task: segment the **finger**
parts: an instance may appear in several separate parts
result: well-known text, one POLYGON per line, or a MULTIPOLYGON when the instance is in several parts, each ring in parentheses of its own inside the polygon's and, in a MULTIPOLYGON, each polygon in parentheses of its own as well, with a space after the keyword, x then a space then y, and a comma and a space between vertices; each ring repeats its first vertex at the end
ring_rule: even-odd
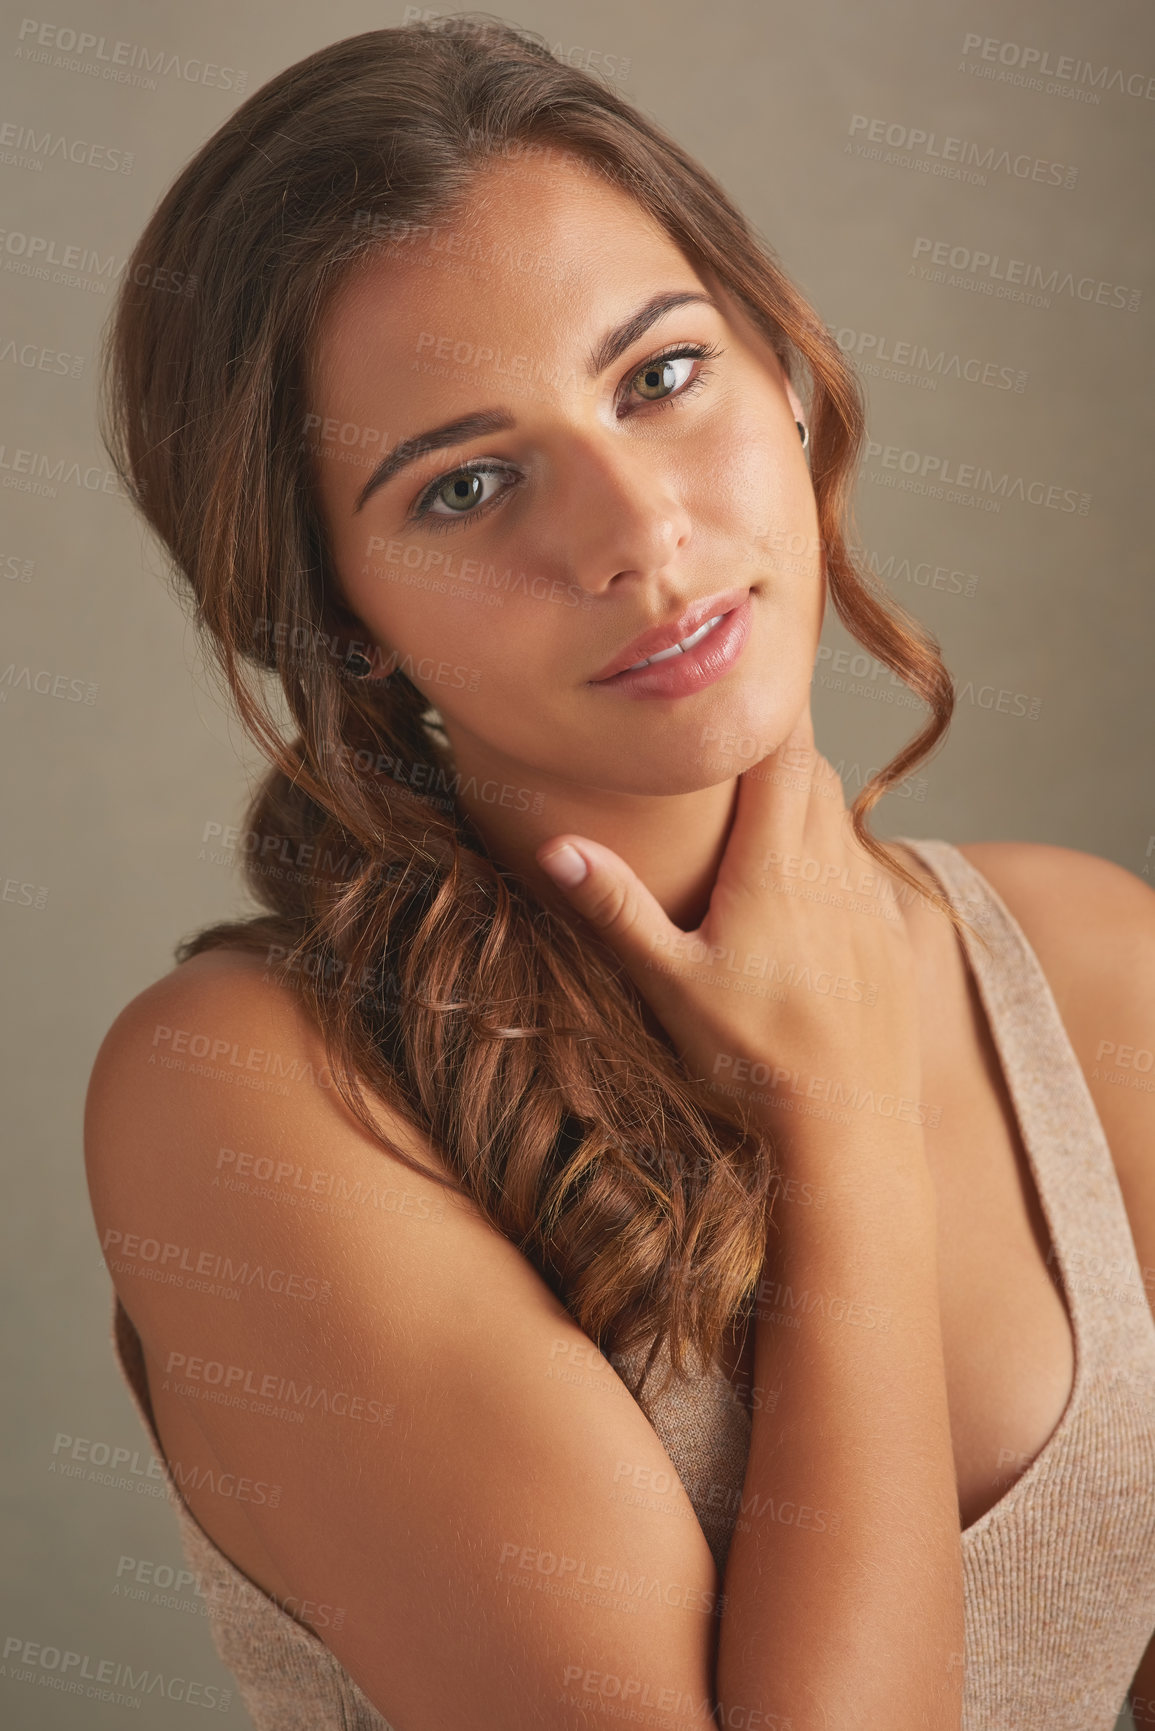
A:
POLYGON ((610 849, 583 836, 566 834, 553 837, 537 849, 534 857, 575 908, 601 933, 642 987, 648 963, 668 952, 686 935, 670 921, 658 901, 627 864, 610 849))
POLYGON ((757 886, 762 876, 780 859, 803 851, 808 813, 812 802, 816 764, 820 761, 815 750, 812 721, 808 704, 792 730, 777 750, 739 777, 738 799, 734 822, 719 873, 719 882, 751 888, 757 886))

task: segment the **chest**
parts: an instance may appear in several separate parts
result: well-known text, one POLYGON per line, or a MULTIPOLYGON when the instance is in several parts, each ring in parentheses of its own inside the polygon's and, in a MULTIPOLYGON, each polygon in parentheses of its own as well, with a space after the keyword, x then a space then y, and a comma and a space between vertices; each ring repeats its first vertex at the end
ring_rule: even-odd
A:
MULTIPOLYGON (((924 1144, 938 1199, 941 1322, 961 1528, 969 1527, 1000 1499, 1043 1449, 1064 1414, 1075 1376, 1074 1340, 1056 1257, 1029 1162, 974 980, 948 929, 946 942, 926 957, 922 986, 924 998, 923 1103, 928 1109, 924 1144)), ((733 1343, 724 1364, 739 1396, 750 1409, 760 1396, 752 1386, 753 1331, 741 1350, 733 1343)))

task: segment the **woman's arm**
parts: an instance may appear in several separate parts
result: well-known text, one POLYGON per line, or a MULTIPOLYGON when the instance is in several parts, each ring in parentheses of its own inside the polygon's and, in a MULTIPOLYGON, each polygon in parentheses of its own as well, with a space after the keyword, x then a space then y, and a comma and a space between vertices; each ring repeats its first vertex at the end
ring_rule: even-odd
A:
POLYGON ((778 1391, 776 1400, 755 1411, 743 1502, 727 1565, 717 1680, 726 1725, 886 1727, 893 1731, 959 1727, 964 1629, 959 1519, 940 1327, 933 1186, 923 1160, 921 1129, 888 1121, 884 1131, 823 1127, 783 1150, 786 1174, 801 1181, 782 1194, 825 1195, 824 1205, 779 1201, 756 1311, 755 1382, 778 1391), (795 1660, 801 1646, 814 1656, 808 1669, 795 1660))
POLYGON ((1128 1705, 1136 1727, 1141 1731, 1155 1724, 1155 1635, 1153 1635, 1128 1692, 1128 1705))
POLYGON ((570 900, 624 962, 695 1076, 742 1098, 777 1158, 786 1196, 828 1192, 823 1208, 780 1199, 771 1222, 755 1344, 757 1380, 780 1387, 773 1413, 755 1417, 745 1490, 749 1509, 732 1541, 717 1676, 722 1724, 826 1731, 831 1725, 958 1731, 962 1708, 963 1598, 960 1530, 939 1315, 936 1202, 919 1128, 909 1124, 839 1126, 789 1110, 816 1080, 919 1098, 922 1058, 913 948, 893 897, 852 832, 839 777, 815 748, 808 709, 782 747, 741 778, 734 816, 705 917, 692 934, 679 930, 626 862, 588 837, 556 837, 536 855, 543 868, 567 846, 587 868, 566 872, 570 900), (735 990, 735 981, 764 970, 769 957, 789 973, 790 990, 762 995, 735 990), (760 1074, 802 1079, 797 1094, 744 1083, 760 1074), (838 888, 796 895, 803 868, 810 885, 838 888), (805 981, 825 978, 831 990, 808 990, 805 981), (877 1327, 878 1310, 891 1313, 889 1329, 877 1327))
MULTIPOLYGON (((205 1466, 283 1487, 278 1505, 227 1503, 214 1523, 213 1498, 202 1494, 199 1516, 217 1542, 224 1520, 248 1519, 221 1547, 268 1591, 344 1611, 317 1632, 384 1716, 411 1731, 563 1731, 614 1724, 624 1701, 678 1731, 711 1725, 720 1580, 704 1535, 660 1440, 618 1377, 519 1252, 474 1210, 379 1149, 326 1086, 323 1044, 288 990, 262 982, 259 960, 210 953, 186 964, 135 999, 112 1026, 96 1061, 86 1109, 86 1153, 97 1228, 120 1295, 145 1344, 154 1396, 171 1412, 181 1481, 201 1484, 205 1466), (660 1517, 618 1496, 621 1463, 662 1483, 684 1518, 660 1517), (215 1076, 193 1073, 207 1037, 215 1076)), ((433 1168, 438 1158, 395 1124, 389 1128, 433 1168)))

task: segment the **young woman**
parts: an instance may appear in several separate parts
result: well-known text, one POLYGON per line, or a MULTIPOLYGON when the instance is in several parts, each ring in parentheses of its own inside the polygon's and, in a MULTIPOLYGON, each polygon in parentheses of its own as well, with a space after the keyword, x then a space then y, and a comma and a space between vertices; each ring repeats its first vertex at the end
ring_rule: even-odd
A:
POLYGON ((953 697, 935 642, 854 569, 846 520, 863 423, 857 386, 830 335, 709 176, 616 94, 494 21, 450 20, 341 41, 273 78, 217 132, 162 199, 127 270, 110 348, 110 441, 132 493, 192 592, 242 717, 272 761, 239 842, 263 914, 203 931, 109 1029, 90 1084, 85 1140, 94 1212, 115 1284, 117 1354, 164 1465, 219 1646, 259 1727, 397 1726, 405 1731, 560 1731, 627 1720, 662 1726, 1108 1731, 1127 1696, 1155 1696, 1155 1331, 1143 1271, 1155 1265, 1151 1095, 1117 1083, 1155 1042, 1155 897, 1124 869, 1059 847, 875 840, 864 822, 878 796, 942 740, 953 697), (927 726, 848 810, 810 728, 810 677, 826 604, 928 704, 927 726))

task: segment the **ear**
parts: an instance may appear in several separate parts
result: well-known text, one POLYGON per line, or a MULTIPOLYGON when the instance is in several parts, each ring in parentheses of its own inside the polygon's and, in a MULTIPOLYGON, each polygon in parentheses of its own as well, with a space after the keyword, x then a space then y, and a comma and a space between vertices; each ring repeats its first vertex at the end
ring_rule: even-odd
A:
POLYGON ((785 389, 792 412, 796 421, 808 424, 808 415, 792 384, 788 379, 784 379, 785 389))
POLYGON ((373 678, 382 678, 385 669, 396 663, 394 653, 383 644, 348 606, 340 595, 327 591, 321 617, 330 652, 340 664, 344 664, 346 657, 352 654, 360 655, 369 661, 373 678))

